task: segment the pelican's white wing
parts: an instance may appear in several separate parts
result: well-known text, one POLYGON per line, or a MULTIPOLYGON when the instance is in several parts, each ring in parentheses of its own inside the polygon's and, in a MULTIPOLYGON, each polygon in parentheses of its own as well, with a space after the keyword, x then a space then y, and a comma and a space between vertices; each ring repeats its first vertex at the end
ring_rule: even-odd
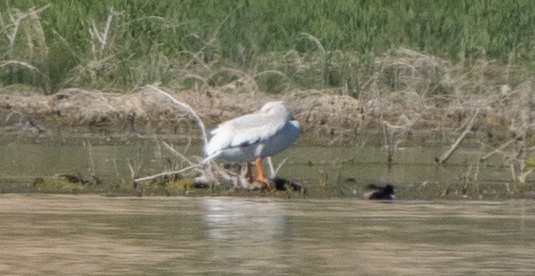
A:
POLYGON ((239 117, 225 122, 219 125, 219 127, 211 131, 212 136, 209 142, 206 146, 205 151, 206 155, 210 156, 223 149, 255 143, 259 141, 268 139, 284 127, 288 119, 287 113, 279 114, 272 114, 264 112, 258 112, 239 117))

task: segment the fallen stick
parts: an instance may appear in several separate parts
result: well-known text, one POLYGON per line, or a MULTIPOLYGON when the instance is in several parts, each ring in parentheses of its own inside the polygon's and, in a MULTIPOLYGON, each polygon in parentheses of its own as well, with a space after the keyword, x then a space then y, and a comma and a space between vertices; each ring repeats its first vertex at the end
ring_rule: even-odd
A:
POLYGON ((479 160, 481 163, 485 161, 489 158, 495 154, 499 153, 503 153, 503 150, 512 143, 515 142, 515 139, 513 139, 503 144, 499 147, 497 148, 493 151, 480 158, 480 160, 479 160))
POLYGON ((186 156, 179 152, 171 146, 165 142, 162 142, 162 143, 165 147, 167 149, 177 156, 178 156, 191 165, 195 165, 196 163, 193 162, 186 157, 186 156))
POLYGON ((168 172, 164 172, 157 174, 145 177, 134 179, 133 182, 136 183, 143 181, 150 180, 164 176, 178 174, 183 172, 200 166, 199 164, 195 164, 190 166, 189 166, 180 170, 168 172))
POLYGON ((450 157, 458 148, 460 144, 464 139, 466 135, 470 133, 473 126, 476 120, 475 119, 479 113, 479 109, 477 109, 470 121, 463 132, 456 141, 450 148, 450 149, 439 158, 435 158, 435 161, 440 164, 442 164, 446 162, 450 157))

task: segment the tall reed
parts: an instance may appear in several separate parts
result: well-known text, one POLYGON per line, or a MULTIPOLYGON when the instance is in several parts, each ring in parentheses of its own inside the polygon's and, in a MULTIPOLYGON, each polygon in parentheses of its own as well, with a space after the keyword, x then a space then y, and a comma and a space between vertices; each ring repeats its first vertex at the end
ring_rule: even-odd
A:
POLYGON ((277 72, 266 79, 264 87, 281 90, 272 83, 290 79, 297 87, 345 87, 357 95, 359 84, 367 80, 353 80, 346 72, 354 74, 364 70, 374 70, 374 61, 376 57, 401 46, 469 65, 482 57, 496 60, 504 64, 519 64, 532 67, 535 56, 535 2, 530 0, 505 1, 493 0, 457 1, 367 0, 295 0, 289 1, 267 0, 216 0, 188 1, 164 0, 160 1, 138 0, 83 1, 79 0, 27 0, 23 1, 3 1, 0 5, 0 81, 5 84, 24 82, 39 85, 50 91, 66 86, 90 86, 100 88, 121 88, 138 86, 153 82, 171 83, 181 75, 211 76, 214 70, 225 67, 237 68, 255 76, 264 71, 277 72), (316 69, 302 71, 302 66, 316 69))

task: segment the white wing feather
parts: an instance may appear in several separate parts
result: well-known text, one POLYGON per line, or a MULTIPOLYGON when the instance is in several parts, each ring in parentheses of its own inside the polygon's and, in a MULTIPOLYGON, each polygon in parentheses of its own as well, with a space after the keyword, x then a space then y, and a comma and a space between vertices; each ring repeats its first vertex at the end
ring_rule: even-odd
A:
POLYGON ((205 152, 207 156, 213 155, 218 151, 228 148, 255 143, 259 141, 267 139, 274 135, 284 127, 288 119, 287 113, 277 114, 272 114, 264 112, 258 112, 256 113, 248 114, 225 122, 219 125, 219 127, 211 131, 212 136, 205 149, 205 152))

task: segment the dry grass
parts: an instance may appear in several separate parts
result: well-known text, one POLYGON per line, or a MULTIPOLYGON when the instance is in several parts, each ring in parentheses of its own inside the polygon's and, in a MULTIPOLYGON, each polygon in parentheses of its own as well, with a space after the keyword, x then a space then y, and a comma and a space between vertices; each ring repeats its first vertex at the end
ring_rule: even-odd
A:
MULTIPOLYGON (((248 72, 233 68, 222 67, 216 71, 203 65, 175 80, 172 88, 159 85, 180 102, 189 104, 198 115, 198 119, 193 120, 189 113, 175 108, 172 103, 152 93, 153 87, 139 88, 128 94, 79 89, 65 89, 51 96, 1 95, 0 124, 11 129, 32 128, 41 133, 52 133, 60 129, 67 131, 72 127, 88 128, 92 131, 176 134, 203 137, 194 124, 202 120, 209 129, 223 121, 258 109, 264 102, 277 99, 285 100, 304 130, 303 141, 326 144, 371 142, 375 145, 387 145, 392 159, 397 147, 425 143, 452 145, 463 133, 467 139, 458 144, 482 149, 482 156, 497 149, 511 170, 512 180, 523 182, 530 171, 523 162, 532 155, 534 117, 534 82, 523 69, 510 65, 500 71, 498 64, 483 58, 472 68, 463 68, 444 60, 408 49, 400 48, 374 60, 373 74, 367 75, 363 72, 358 77, 363 79, 358 99, 352 97, 347 89, 295 89, 294 78, 279 70, 248 72), (265 76, 275 76, 280 80, 284 94, 263 93, 259 81, 265 76), (512 139, 517 142, 500 147, 512 139), (384 141, 377 137, 385 137, 384 141)), ((296 69, 307 74, 316 71, 322 59, 311 59, 309 54, 294 53, 292 64, 298 64, 296 69)))

